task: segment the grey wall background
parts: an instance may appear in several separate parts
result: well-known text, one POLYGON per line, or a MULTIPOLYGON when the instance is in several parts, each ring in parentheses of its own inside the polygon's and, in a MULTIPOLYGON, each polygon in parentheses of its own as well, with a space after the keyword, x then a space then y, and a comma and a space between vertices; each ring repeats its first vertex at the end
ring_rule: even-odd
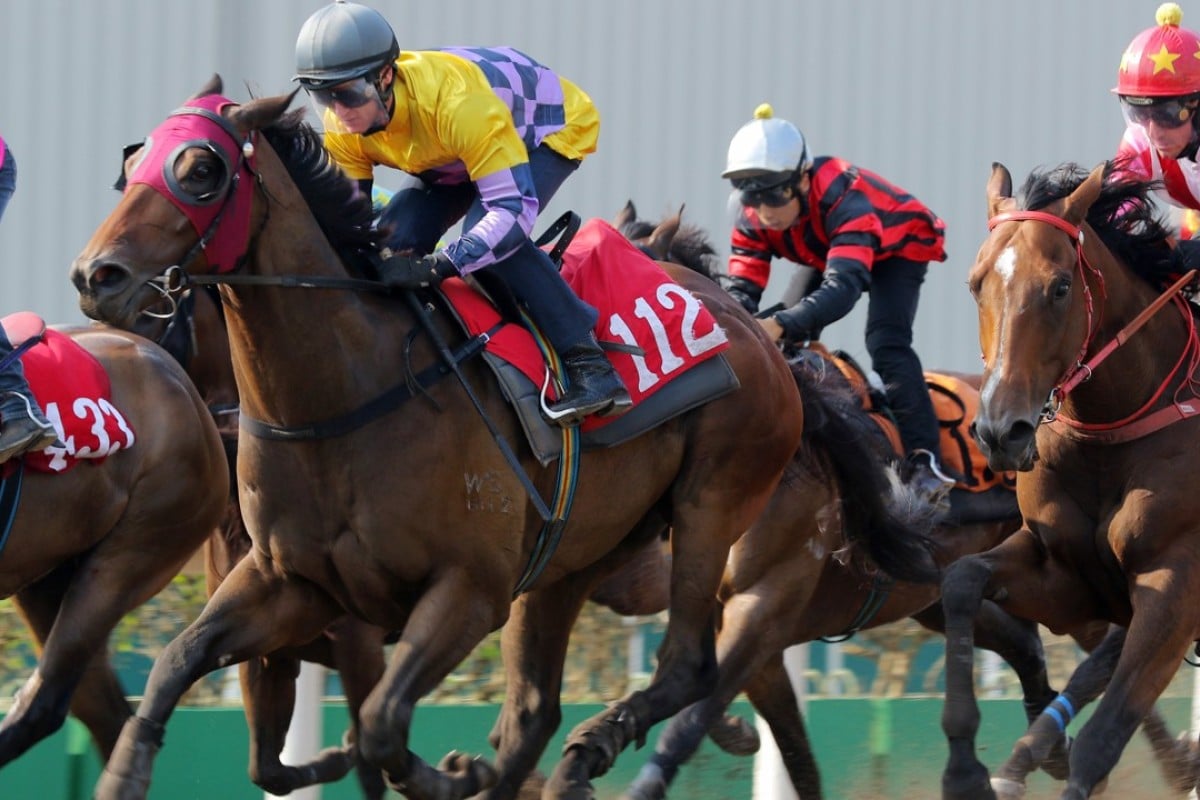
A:
MULTIPOLYGON (((1123 126, 1115 98, 1110 94, 1123 48, 1136 33, 1152 24, 1158 0, 854 0, 601 0, 376 0, 406 49, 462 44, 517 46, 576 82, 592 95, 603 115, 600 147, 544 214, 545 225, 565 208, 608 219, 631 197, 646 217, 659 217, 686 202, 685 219, 709 230, 723 255, 728 254, 728 186, 719 178, 729 138, 762 101, 803 129, 814 153, 846 157, 911 191, 946 219, 949 261, 932 265, 918 318, 915 343, 927 367, 979 369, 975 309, 965 288, 966 274, 985 232, 984 189, 992 161, 1002 161, 1019 181, 1034 167, 1074 160, 1089 167, 1113 155, 1123 126)), ((4 3, 0 21, 0 129, 19 161, 19 186, 0 228, 0 313, 31 308, 55 323, 83 320, 66 277, 70 262, 118 198, 111 189, 122 145, 140 139, 216 71, 234 100, 289 91, 294 37, 319 0, 41 0, 36 3, 4 3)), ((861 308, 826 332, 828 342, 864 358, 861 308)), ((769 295, 780 291, 793 267, 777 261, 769 295)), ((1200 27, 1200 3, 1185 2, 1184 26, 1200 27)))

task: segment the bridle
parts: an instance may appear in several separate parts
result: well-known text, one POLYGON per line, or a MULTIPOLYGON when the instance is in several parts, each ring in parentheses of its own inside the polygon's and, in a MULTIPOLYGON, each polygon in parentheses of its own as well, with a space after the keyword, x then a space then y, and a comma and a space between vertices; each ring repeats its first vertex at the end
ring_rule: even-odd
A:
POLYGON ((1082 282, 1087 320, 1087 330, 1075 360, 1064 372, 1049 393, 1039 417, 1039 423, 1055 423, 1058 430, 1072 429, 1075 438, 1094 438, 1109 441, 1129 441, 1196 413, 1191 404, 1178 400, 1165 409, 1150 414, 1150 409, 1162 396, 1191 354, 1191 368, 1195 368, 1199 353, 1195 320, 1180 293, 1196 276, 1196 270, 1192 270, 1172 284, 1110 340, 1085 361, 1099 327, 1099 318, 1088 279, 1089 275, 1095 280, 1101 300, 1107 299, 1103 273, 1089 262, 1084 251, 1085 236, 1083 229, 1056 215, 1044 211, 1022 210, 1001 213, 989 218, 988 231, 1005 222, 1036 221, 1050 225, 1064 232, 1073 240, 1077 267, 1082 282), (1121 346, 1169 301, 1174 302, 1188 324, 1188 340, 1171 370, 1146 402, 1132 414, 1112 423, 1088 424, 1061 415, 1061 407, 1067 395, 1077 387, 1091 378, 1098 365, 1121 346))

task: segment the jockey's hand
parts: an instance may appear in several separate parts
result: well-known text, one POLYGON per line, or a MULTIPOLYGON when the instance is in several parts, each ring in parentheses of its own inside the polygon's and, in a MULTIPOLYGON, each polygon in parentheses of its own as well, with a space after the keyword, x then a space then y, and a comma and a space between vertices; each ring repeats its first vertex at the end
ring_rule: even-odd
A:
POLYGON ((766 318, 757 320, 760 325, 768 337, 773 342, 778 342, 783 336, 784 330, 780 323, 771 316, 766 318))
POLYGON ((397 288, 414 289, 435 285, 445 279, 459 274, 457 269, 443 251, 434 254, 422 256, 404 255, 394 255, 383 261, 379 266, 380 279, 386 286, 397 288))

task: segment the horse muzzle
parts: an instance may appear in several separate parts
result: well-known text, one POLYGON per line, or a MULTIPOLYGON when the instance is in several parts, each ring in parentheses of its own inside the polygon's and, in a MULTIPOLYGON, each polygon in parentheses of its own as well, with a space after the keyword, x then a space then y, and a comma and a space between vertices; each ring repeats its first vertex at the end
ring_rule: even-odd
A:
POLYGON ((991 421, 982 412, 970 426, 970 431, 988 462, 989 467, 995 472, 1028 471, 1032 469, 1037 457, 1035 424, 1024 420, 1009 420, 1001 424, 991 421))
POLYGON ((132 271, 125 265, 109 259, 93 259, 74 261, 68 275, 78 294, 81 311, 91 319, 123 327, 131 309, 136 313, 137 309, 132 308, 137 286, 133 279, 132 271))

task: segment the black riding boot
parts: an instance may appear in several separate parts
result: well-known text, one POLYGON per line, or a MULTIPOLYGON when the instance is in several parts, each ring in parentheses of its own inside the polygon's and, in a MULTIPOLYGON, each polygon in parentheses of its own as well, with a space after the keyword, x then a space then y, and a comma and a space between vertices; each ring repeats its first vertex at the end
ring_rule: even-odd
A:
POLYGON ((586 339, 562 353, 568 386, 562 397, 543 409, 552 421, 564 427, 575 425, 587 416, 598 413, 604 416, 615 416, 623 413, 631 407, 632 400, 623 382, 599 346, 593 334, 589 334, 586 339))

